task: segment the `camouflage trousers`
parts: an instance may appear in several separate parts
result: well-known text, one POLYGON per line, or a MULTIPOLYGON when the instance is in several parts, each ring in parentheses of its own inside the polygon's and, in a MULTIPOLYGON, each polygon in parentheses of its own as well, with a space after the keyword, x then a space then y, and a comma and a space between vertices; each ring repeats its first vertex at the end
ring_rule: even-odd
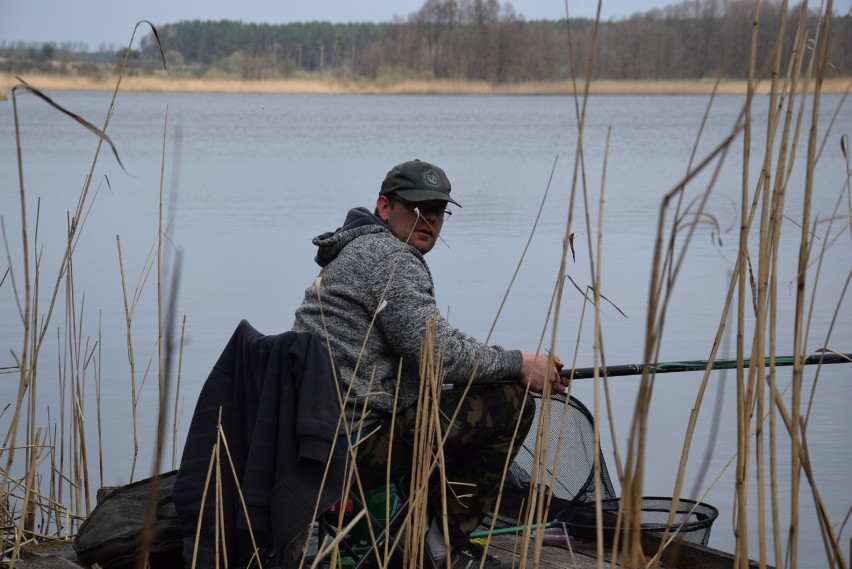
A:
MULTIPOLYGON (((448 437, 443 448, 446 478, 452 489, 446 488, 447 521, 449 530, 448 539, 452 547, 461 547, 493 507, 502 479, 507 453, 511 452, 513 459, 534 421, 535 404, 519 383, 473 385, 464 399, 452 426, 449 420, 459 405, 463 392, 461 388, 442 392, 439 405, 441 430, 448 437), (516 442, 513 446, 515 427, 520 417, 516 442)), ((358 447, 356 462, 361 478, 366 481, 387 481, 387 457, 391 455, 391 477, 407 476, 412 469, 414 431, 417 419, 417 405, 397 413, 395 419, 389 415, 378 422, 378 430, 365 439, 358 447)), ((434 472, 430 480, 429 499, 431 515, 441 516, 441 477, 434 472)), ((375 425, 364 430, 373 431, 375 425)))

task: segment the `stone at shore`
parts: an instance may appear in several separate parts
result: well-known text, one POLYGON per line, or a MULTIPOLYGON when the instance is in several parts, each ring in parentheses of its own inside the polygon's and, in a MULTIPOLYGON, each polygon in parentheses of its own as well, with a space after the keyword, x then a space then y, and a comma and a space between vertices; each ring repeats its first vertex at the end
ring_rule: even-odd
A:
POLYGON ((15 565, 16 569, 78 569, 85 566, 79 561, 71 541, 52 541, 36 545, 22 547, 19 558, 15 565))

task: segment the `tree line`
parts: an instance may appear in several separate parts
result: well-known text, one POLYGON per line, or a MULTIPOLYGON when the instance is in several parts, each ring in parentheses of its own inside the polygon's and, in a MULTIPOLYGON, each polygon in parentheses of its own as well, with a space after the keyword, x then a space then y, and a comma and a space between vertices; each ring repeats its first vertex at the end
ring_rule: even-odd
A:
MULTIPOLYGON (((594 77, 600 79, 643 79, 647 80, 723 78, 745 78, 749 66, 755 0, 686 0, 619 20, 601 22, 594 42, 594 20, 578 18, 558 21, 526 20, 510 3, 497 0, 427 0, 418 11, 389 23, 345 23, 313 22, 278 24, 262 24, 233 21, 183 21, 160 26, 157 36, 150 32, 130 54, 133 73, 156 72, 162 49, 172 74, 235 76, 247 81, 318 74, 349 79, 386 80, 405 79, 481 81, 500 83, 565 80, 584 73, 591 46, 595 46, 594 77)), ((796 5, 783 12, 779 1, 761 1, 757 45, 758 69, 768 68, 780 24, 784 21, 784 54, 790 54, 798 24, 803 18, 811 38, 819 30, 819 14, 796 5)), ((829 58, 838 75, 852 75, 852 15, 833 15, 829 43, 829 58)))

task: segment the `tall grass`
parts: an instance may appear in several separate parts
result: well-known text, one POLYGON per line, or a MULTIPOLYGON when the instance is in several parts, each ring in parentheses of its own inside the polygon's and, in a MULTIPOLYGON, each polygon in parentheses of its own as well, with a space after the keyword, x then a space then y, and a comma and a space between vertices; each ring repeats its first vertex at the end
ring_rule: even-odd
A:
MULTIPOLYGON (((834 211, 828 220, 813 218, 814 171, 831 132, 820 133, 821 100, 830 66, 825 49, 830 20, 826 17, 818 30, 799 28, 791 54, 781 52, 786 22, 782 19, 772 60, 764 63, 751 56, 743 109, 727 136, 699 154, 700 132, 683 177, 660 202, 642 350, 645 364, 659 360, 671 299, 698 226, 717 223, 706 207, 722 165, 738 159, 730 154, 734 142, 742 138, 738 255, 708 359, 684 432, 680 464, 672 493, 675 503, 682 495, 699 416, 729 317, 733 315, 738 360, 762 361, 785 352, 799 357, 789 385, 781 385, 774 367, 737 367, 737 452, 730 458, 735 480, 734 504, 735 566, 746 567, 755 551, 759 566, 810 567, 818 554, 799 551, 800 488, 805 484, 818 514, 826 566, 844 568, 850 564, 841 544, 844 526, 831 519, 813 472, 807 429, 813 397, 805 388, 801 358, 808 354, 809 332, 818 279, 826 277, 822 260, 831 247, 843 247, 844 235, 852 235, 852 203, 847 138, 840 139, 846 167, 834 211), (793 171, 805 171, 803 211, 796 225, 799 236, 795 282, 795 318, 791 321, 779 321, 780 236, 790 226, 785 208, 793 171), (789 500, 783 499, 778 481, 782 468, 790 472, 789 500), (792 345, 778 345, 777 332, 781 326, 794 328, 792 345), (768 104, 767 124, 756 124, 754 105, 768 104), (752 141, 760 139, 761 155, 751 156, 752 141), (805 163, 796 163, 800 145, 806 148, 805 163), (751 179, 752 163, 761 164, 758 179, 751 179), (752 526, 757 528, 757 544, 750 543, 752 526), (781 458, 789 447, 789 462, 781 458)), ((25 543, 68 539, 92 507, 92 430, 86 426, 86 390, 93 377, 99 401, 101 340, 85 337, 86 302, 74 284, 74 249, 97 191, 90 193, 94 169, 103 143, 112 144, 106 133, 122 80, 119 75, 104 125, 81 124, 98 137, 99 145, 73 214, 69 214, 63 256, 54 274, 41 266, 38 229, 31 235, 19 129, 16 124, 21 212, 21 263, 13 266, 4 219, 2 229, 9 263, 0 285, 14 287, 22 330, 20 347, 13 350, 16 365, 2 371, 18 374, 18 396, 9 408, 12 417, 0 453, 3 460, 0 502, 2 556, 14 565, 25 543), (66 307, 57 331, 57 389, 60 393, 59 418, 49 415, 48 425, 38 425, 39 383, 46 372, 38 360, 58 302, 66 307), (41 297, 46 278, 49 285, 46 299, 41 297)), ((551 307, 544 320, 538 350, 555 354, 568 266, 579 253, 572 248, 575 231, 597 236, 588 242, 589 283, 572 283, 591 310, 595 366, 607 364, 600 310, 606 301, 607 272, 602 265, 604 239, 603 217, 607 162, 597 188, 587 178, 584 149, 585 113, 599 87, 589 71, 570 85, 578 126, 570 195, 560 258, 554 260, 551 307), (597 198, 597 232, 593 228, 595 191, 597 198)), ((145 262, 134 295, 128 296, 120 237, 116 241, 123 298, 135 447, 129 476, 135 477, 138 454, 137 406, 142 386, 138 384, 133 318, 141 290, 155 267, 157 276, 156 356, 158 414, 154 471, 159 471, 169 417, 176 447, 177 404, 169 416, 168 400, 175 357, 174 337, 174 303, 180 267, 165 260, 169 223, 163 219, 163 163, 161 167, 159 220, 153 255, 145 262)), ((602 568, 607 557, 624 567, 658 567, 664 550, 678 537, 676 528, 663 537, 659 551, 643 550, 641 538, 641 501, 646 483, 649 414, 656 380, 646 365, 627 433, 617 433, 611 421, 608 430, 614 443, 616 471, 622 497, 614 545, 605 553, 599 499, 597 561, 602 568)), ((443 442, 437 405, 441 380, 440 352, 428 330, 424 340, 417 452, 409 489, 412 504, 403 529, 393 540, 405 540, 406 566, 422 566, 429 477, 444 476, 443 442)), ((552 412, 546 402, 535 428, 536 460, 517 564, 522 567, 541 563, 542 533, 532 536, 532 527, 545 521, 547 466, 561 450, 546 447, 552 412)), ((226 440, 222 436, 211 457, 210 483, 216 485, 223 468, 231 468, 226 440)), ((600 418, 611 405, 607 377, 595 377, 593 413, 600 418)), ((365 493, 355 470, 349 470, 344 492, 365 493)), ((17 121, 17 90, 29 90, 58 107, 39 90, 22 81, 11 92, 17 121)), ((103 486, 100 409, 96 409, 100 482, 103 486)), ((320 544, 320 555, 341 556, 337 541, 320 544)), ((373 541, 378 559, 389 563, 391 547, 373 541)), ((607 431, 596 423, 595 458, 607 431)), ((715 83, 708 104, 708 114, 715 94, 725 92, 725 83, 715 83)), ((359 427, 342 422, 340 431, 349 438, 359 427)), ((817 342, 822 349, 832 350, 830 333, 817 342)), ((755 28, 760 25, 760 3, 754 5, 755 28)), ((587 313, 585 308, 576 326, 578 338, 587 313)), ((358 444, 349 444, 353 463, 358 444)), ((711 473, 711 487, 722 473, 711 473)), ((838 298, 836 319, 844 298, 838 298)))
MULTIPOLYGON (((807 354, 803 326, 808 295, 808 279, 819 277, 808 271, 815 240, 810 217, 817 154, 821 88, 827 69, 825 46, 829 22, 826 17, 820 30, 797 29, 798 39, 786 70, 781 68, 781 38, 784 32, 782 19, 774 60, 769 63, 769 116, 763 135, 765 143, 758 180, 750 180, 752 138, 758 127, 753 118, 759 62, 751 55, 748 96, 740 120, 733 126, 731 135, 688 172, 684 179, 665 198, 661 205, 647 317, 645 362, 657 361, 669 300, 696 224, 705 215, 704 204, 714 188, 715 174, 697 201, 685 212, 680 211, 681 198, 696 174, 706 167, 718 168, 728 157, 730 142, 742 131, 743 143, 739 254, 707 368, 694 403, 684 441, 674 498, 680 498, 695 425, 729 310, 736 310, 737 358, 758 361, 776 356, 775 332, 779 325, 792 325, 795 330, 794 344, 779 349, 796 355, 789 405, 784 400, 773 367, 737 368, 738 441, 736 459, 735 529, 737 567, 746 567, 750 551, 757 551, 760 565, 799 567, 798 534, 800 476, 808 476, 824 536, 828 566, 847 567, 813 477, 806 451, 806 424, 801 420, 803 357, 807 354), (793 322, 777 322, 779 240, 785 215, 784 205, 798 144, 807 144, 806 176, 796 288, 796 315, 793 322), (790 524, 786 529, 780 526, 778 511, 780 502, 777 480, 779 436, 776 425, 779 418, 787 430, 791 452, 790 524), (756 548, 749 545, 749 488, 756 490, 758 541, 756 548), (799 139, 807 103, 812 107, 808 140, 799 139), (750 342, 747 336, 749 326, 753 326, 750 342), (772 514, 771 520, 763 516, 769 510, 772 514)), ((622 562, 629 566, 644 562, 639 545, 639 517, 643 483, 648 408, 653 395, 654 377, 647 371, 643 375, 631 432, 626 469, 622 480, 625 534, 618 550, 622 562)), ((754 21, 760 25, 760 3, 755 5, 754 21)), ((843 192, 849 194, 848 169, 843 192)), ((821 238, 830 242, 834 236, 828 233, 821 238)), ((809 566, 816 560, 810 558, 802 563, 809 566)), ((827 337, 822 347, 831 349, 827 337)))
MULTIPOLYGON (((87 336, 85 293, 79 295, 75 284, 74 255, 75 249, 102 184, 94 185, 93 176, 103 144, 108 145, 120 165, 120 157, 107 132, 122 78, 120 73, 103 125, 98 127, 54 101, 41 90, 20 79, 11 90, 16 141, 21 225, 20 272, 16 273, 3 217, 3 237, 8 267, 3 282, 13 288, 22 330, 22 346, 18 349, 12 348, 15 365, 3 371, 18 374, 17 396, 0 453, 0 501, 3 505, 0 538, 0 562, 15 565, 23 545, 72 537, 93 506, 92 461, 89 444, 92 439, 86 428, 87 385, 94 379, 97 426, 99 483, 103 485, 103 455, 100 400, 101 370, 100 337, 93 339, 87 336), (98 144, 74 210, 68 213, 64 251, 54 274, 43 266, 41 260, 43 245, 39 240, 39 209, 35 217, 35 233, 29 233, 28 199, 24 175, 17 98, 22 91, 32 94, 97 137, 98 144), (41 412, 38 386, 48 364, 40 362, 44 345, 55 319, 61 319, 56 331, 58 419, 48 410, 46 427, 37 425, 41 412), (45 278, 48 282, 46 310, 42 308, 41 295, 45 278), (63 306, 64 314, 55 316, 56 309, 63 306)), ((171 312, 176 288, 172 285, 160 299, 156 343, 165 347, 158 352, 159 416, 158 441, 163 438, 171 349, 171 312)), ((130 332, 132 311, 126 306, 134 424, 138 394, 135 387, 133 344, 130 332)), ((159 276, 165 263, 160 256, 164 239, 160 237, 156 262, 159 276)), ((160 442, 154 468, 159 470, 160 442)), ((179 271, 173 271, 173 285, 179 271)), ((158 291, 163 289, 158 278, 158 291)), ((123 282, 124 269, 120 262, 123 282)))

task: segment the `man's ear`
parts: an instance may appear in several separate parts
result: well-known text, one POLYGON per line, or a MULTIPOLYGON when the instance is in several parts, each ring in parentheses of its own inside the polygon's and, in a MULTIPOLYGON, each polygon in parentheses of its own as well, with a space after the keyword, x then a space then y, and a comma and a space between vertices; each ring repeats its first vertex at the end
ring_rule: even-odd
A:
POLYGON ((387 222, 389 218, 390 201, 387 196, 380 195, 377 199, 376 206, 376 214, 383 222, 387 222))

